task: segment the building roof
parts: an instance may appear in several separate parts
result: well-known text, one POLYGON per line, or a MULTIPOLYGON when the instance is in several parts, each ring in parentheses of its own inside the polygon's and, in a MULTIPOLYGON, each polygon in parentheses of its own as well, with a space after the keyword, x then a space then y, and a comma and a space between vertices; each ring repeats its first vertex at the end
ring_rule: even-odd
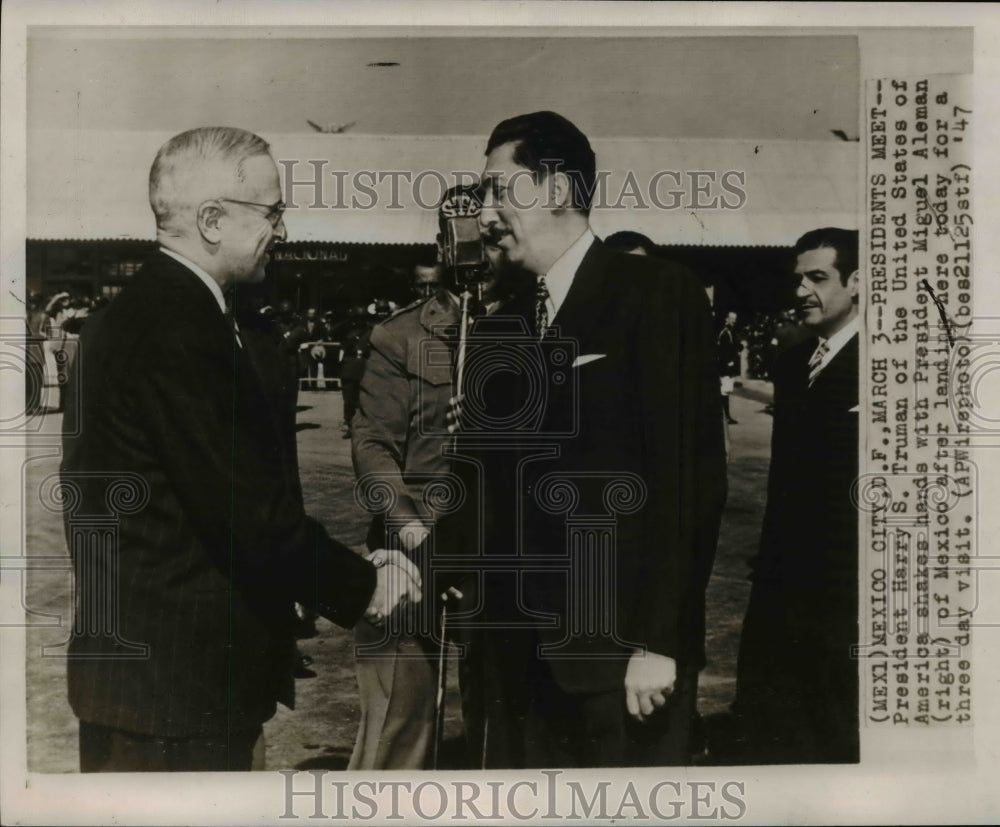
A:
MULTIPOLYGON (((624 229, 641 231, 658 244, 713 246, 787 246, 807 230, 822 226, 858 227, 857 168, 860 144, 845 141, 713 140, 631 138, 594 140, 602 183, 591 219, 599 236, 624 229)), ((443 188, 482 171, 485 136, 376 136, 281 134, 267 136, 285 179, 286 200, 296 205, 285 214, 289 240, 355 243, 430 243, 438 232, 435 207, 443 188), (319 169, 321 185, 295 183, 313 180, 319 169)), ((27 235, 34 239, 154 239, 154 224, 147 200, 147 175, 153 156, 170 134, 158 132, 38 129, 29 131, 27 235)))

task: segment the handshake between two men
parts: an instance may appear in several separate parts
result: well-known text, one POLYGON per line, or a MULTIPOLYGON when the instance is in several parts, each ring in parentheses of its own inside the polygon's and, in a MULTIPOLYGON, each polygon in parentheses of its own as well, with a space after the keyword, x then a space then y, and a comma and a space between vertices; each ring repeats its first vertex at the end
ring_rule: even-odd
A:
POLYGON ((399 608, 406 605, 419 603, 422 598, 422 579, 418 568, 402 551, 391 549, 379 549, 366 555, 366 559, 376 567, 376 584, 369 607, 364 614, 364 619, 376 626, 382 626, 390 615, 399 608))

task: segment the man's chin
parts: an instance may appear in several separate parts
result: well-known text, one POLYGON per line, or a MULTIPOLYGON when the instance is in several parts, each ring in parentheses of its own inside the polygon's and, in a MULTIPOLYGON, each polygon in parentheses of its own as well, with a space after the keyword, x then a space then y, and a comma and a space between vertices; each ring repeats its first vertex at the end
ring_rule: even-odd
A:
POLYGON ((514 245, 507 243, 501 243, 495 247, 500 251, 500 260, 501 264, 506 265, 523 266, 523 256, 520 250, 514 245))
POLYGON ((270 256, 265 255, 252 272, 248 280, 252 283, 258 283, 264 280, 266 276, 266 270, 267 266, 270 262, 270 256))
POLYGON ((822 323, 823 319, 822 314, 815 309, 805 308, 799 310, 797 314, 799 323, 811 327, 822 323))
POLYGON ((237 284, 257 284, 263 281, 266 275, 264 268, 260 266, 237 277, 232 281, 237 284))

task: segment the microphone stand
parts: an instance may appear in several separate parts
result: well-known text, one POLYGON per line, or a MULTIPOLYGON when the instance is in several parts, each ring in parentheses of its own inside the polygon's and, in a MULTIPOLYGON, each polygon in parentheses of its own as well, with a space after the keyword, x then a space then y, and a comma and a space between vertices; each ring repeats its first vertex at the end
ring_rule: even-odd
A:
MULTIPOLYGON (((456 398, 460 398, 463 391, 464 365, 466 354, 467 335, 470 321, 470 313, 469 304, 473 296, 467 283, 460 297, 461 301, 461 312, 458 353, 456 359, 456 378, 455 382, 456 398)), ((482 304, 483 283, 476 280, 475 284, 477 304, 482 304)), ((456 438, 458 432, 456 429, 456 438)))
POLYGON ((449 595, 445 592, 441 615, 440 630, 440 643, 438 657, 438 677, 436 691, 436 705, 435 712, 432 768, 436 770, 440 768, 439 763, 440 748, 443 737, 445 704, 447 656, 446 651, 447 645, 445 637, 447 633, 447 603, 449 595))
MULTIPOLYGON (((446 654, 447 644, 447 605, 449 596, 446 591, 441 616, 435 717, 432 767, 438 770, 440 745, 443 737, 446 683, 447 658, 446 654)), ((470 301, 473 297, 467 282, 461 294, 461 310, 458 352, 456 358, 456 397, 460 396, 462 391, 468 329, 470 318, 470 301)), ((458 431, 457 427, 452 439, 452 452, 457 451, 458 431)), ((477 298, 481 303, 482 283, 476 282, 477 298)))
MULTIPOLYGON (((433 768, 438 769, 440 744, 443 737, 446 683, 447 658, 446 654, 447 644, 447 606, 449 595, 445 592, 441 617, 435 719, 433 749, 433 768)), ((473 297, 467 282, 461 295, 461 311, 458 352, 456 358, 456 398, 462 393, 468 329, 470 320, 470 302, 473 297)), ((483 288, 482 283, 476 281, 477 300, 481 303, 483 288)), ((457 426, 452 441, 452 453, 457 452, 458 432, 457 426)), ((459 421, 456 417, 456 427, 459 421)))

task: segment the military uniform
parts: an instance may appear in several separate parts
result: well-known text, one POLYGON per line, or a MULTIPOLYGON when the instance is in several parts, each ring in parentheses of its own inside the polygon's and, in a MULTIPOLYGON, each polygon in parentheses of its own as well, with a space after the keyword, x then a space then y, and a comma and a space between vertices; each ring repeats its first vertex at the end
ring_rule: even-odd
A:
MULTIPOLYGON (((367 542, 371 549, 387 547, 387 534, 417 519, 434 528, 430 541, 423 544, 412 557, 426 556, 429 545, 447 542, 424 495, 427 484, 452 472, 451 461, 444 453, 450 442, 445 415, 453 392, 454 352, 460 313, 457 301, 446 290, 406 307, 372 329, 369 353, 360 389, 360 404, 352 423, 352 455, 361 490, 386 507, 373 521, 367 542)), ((428 632, 434 617, 434 599, 441 590, 426 569, 426 560, 416 560, 424 570, 424 601, 415 611, 422 611, 423 622, 401 634, 375 628, 364 622, 357 625, 358 677, 362 714, 357 740, 348 769, 424 769, 433 737, 437 676, 436 667, 437 649, 428 632)))

